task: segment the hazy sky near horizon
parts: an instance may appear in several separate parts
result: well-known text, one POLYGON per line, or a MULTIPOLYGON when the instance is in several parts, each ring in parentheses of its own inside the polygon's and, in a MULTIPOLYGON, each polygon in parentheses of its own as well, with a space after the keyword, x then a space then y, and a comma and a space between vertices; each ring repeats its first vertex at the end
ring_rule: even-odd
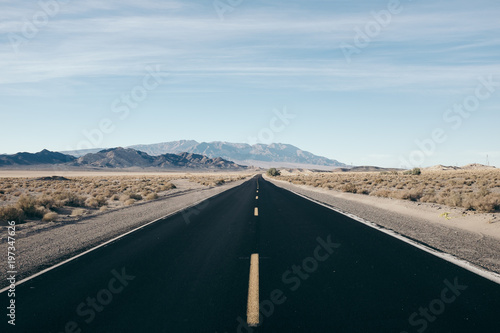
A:
POLYGON ((45 148, 56 151, 96 147, 112 147, 180 140, 289 143, 308 151, 347 163, 393 167, 416 165, 486 163, 487 154, 491 164, 500 167, 500 4, 497 0, 462 1, 410 0, 401 1, 251 0, 158 1, 150 0, 70 1, 66 0, 18 1, 0 0, 0 109, 2 136, 0 153, 35 152, 45 148))

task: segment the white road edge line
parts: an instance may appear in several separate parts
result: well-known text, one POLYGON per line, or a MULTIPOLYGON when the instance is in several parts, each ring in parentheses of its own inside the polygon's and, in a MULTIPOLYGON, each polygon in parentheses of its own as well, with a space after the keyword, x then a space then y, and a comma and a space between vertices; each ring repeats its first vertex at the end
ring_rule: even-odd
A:
POLYGON ((500 274, 493 272, 487 270, 463 259, 462 259, 450 254, 438 251, 404 236, 394 231, 382 227, 373 222, 371 222, 355 215, 345 212, 316 200, 291 190, 285 189, 297 195, 322 206, 323 206, 348 217, 389 235, 407 243, 424 251, 458 266, 487 279, 500 285, 500 274))
MULTIPOLYGON (((122 238, 143 228, 164 219, 169 218, 185 210, 196 206, 203 202, 212 198, 220 194, 226 192, 224 191, 213 195, 209 197, 198 201, 184 208, 178 210, 159 218, 145 224, 130 231, 120 235, 116 237, 75 256, 68 259, 48 268, 17 282, 14 286, 18 286, 24 283, 48 272, 63 265, 72 261, 89 253, 107 245, 122 238)), ((4 288, 0 290, 0 294, 10 289, 10 286, 4 288)), ((251 177, 248 181, 252 179, 251 177)), ((232 189, 231 188, 225 191, 232 189)))
POLYGON ((259 305, 259 254, 252 254, 250 262, 249 287, 248 291, 247 314, 247 323, 249 327, 256 327, 260 324, 259 318, 259 314, 260 310, 259 305))

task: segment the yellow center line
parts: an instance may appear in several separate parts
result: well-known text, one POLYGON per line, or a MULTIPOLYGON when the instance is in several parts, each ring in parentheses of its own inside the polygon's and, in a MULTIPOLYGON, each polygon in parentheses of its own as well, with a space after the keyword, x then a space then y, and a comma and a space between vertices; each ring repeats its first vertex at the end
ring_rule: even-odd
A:
POLYGON ((247 323, 249 327, 255 327, 259 325, 259 268, 259 254, 252 254, 251 257, 250 269, 249 282, 248 297, 247 310, 247 323))
POLYGON ((256 197, 257 201, 259 198, 257 195, 256 197))
POLYGON ((259 214, 258 207, 255 207, 254 214, 255 216, 259 216, 259 214))

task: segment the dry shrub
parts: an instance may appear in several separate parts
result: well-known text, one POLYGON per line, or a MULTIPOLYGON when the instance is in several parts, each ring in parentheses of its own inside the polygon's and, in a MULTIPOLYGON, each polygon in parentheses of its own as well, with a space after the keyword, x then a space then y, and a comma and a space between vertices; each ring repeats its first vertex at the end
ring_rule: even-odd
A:
POLYGON ((500 210, 500 194, 489 194, 485 196, 482 196, 477 193, 475 194, 468 194, 464 200, 464 207, 469 210, 483 212, 488 212, 492 213, 500 210))
POLYGON ((358 192, 356 193, 361 194, 368 195, 370 194, 370 190, 368 189, 361 189, 356 191, 358 192))
POLYGON ((92 208, 98 208, 106 205, 107 203, 107 201, 105 197, 101 196, 97 196, 95 197, 91 197, 87 199, 86 198, 85 204, 87 207, 92 208))
POLYGON ((25 215, 23 211, 19 208, 14 206, 7 206, 5 207, 0 207, 0 221, 14 221, 18 223, 22 223, 25 219, 25 215))
POLYGON ((422 198, 423 194, 423 191, 419 190, 411 190, 407 191, 403 191, 399 192, 395 191, 394 194, 397 196, 394 198, 398 198, 403 200, 418 201, 422 198))
POLYGON ((126 194, 124 194, 120 196, 120 201, 125 202, 130 199, 130 196, 126 194))
POLYGON ((146 195, 145 199, 148 200, 153 200, 158 199, 158 194, 154 192, 152 193, 150 193, 146 195))
POLYGON ((82 196, 80 196, 74 193, 66 191, 67 192, 61 192, 56 194, 55 197, 56 200, 62 201, 65 206, 74 207, 84 207, 86 198, 82 196))
POLYGON ((23 211, 26 217, 39 218, 43 217, 47 210, 43 207, 38 205, 37 202, 36 198, 30 195, 22 195, 19 199, 16 204, 17 208, 18 208, 23 211))
POLYGON ((49 195, 43 194, 43 195, 37 198, 37 204, 46 208, 49 209, 61 207, 64 203, 60 201, 56 201, 53 197, 49 195))
POLYGON ((225 184, 225 180, 223 179, 218 179, 213 183, 217 186, 220 186, 224 184, 225 184))
POLYGON ((42 221, 48 222, 52 222, 57 220, 59 216, 57 213, 53 212, 49 212, 43 215, 42 221))
POLYGON ((103 193, 104 196, 108 198, 109 198, 115 195, 116 193, 116 191, 112 189, 106 189, 103 193))
POLYGON ((345 192, 353 193, 357 193, 357 188, 354 184, 350 183, 348 183, 342 187, 342 191, 345 192))
POLYGON ((134 199, 129 199, 125 201, 124 204, 125 205, 127 206, 132 205, 136 202, 134 199))
POLYGON ((71 213, 71 216, 76 217, 78 217, 84 215, 86 212, 86 210, 81 208, 76 208, 78 209, 73 209, 71 213))
POLYGON ((137 193, 134 193, 129 195, 130 199, 131 199, 138 200, 136 201, 142 200, 142 195, 141 195, 137 193))

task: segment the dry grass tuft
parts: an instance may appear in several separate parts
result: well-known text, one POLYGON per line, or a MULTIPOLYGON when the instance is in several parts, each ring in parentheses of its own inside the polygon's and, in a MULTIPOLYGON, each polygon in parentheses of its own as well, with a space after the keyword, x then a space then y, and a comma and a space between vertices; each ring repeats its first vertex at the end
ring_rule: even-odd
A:
POLYGON ((75 217, 79 217, 84 215, 86 214, 86 210, 81 208, 75 208, 77 209, 73 209, 71 213, 71 216, 75 217))
POLYGON ((53 222, 57 220, 59 216, 57 213, 53 212, 49 212, 43 215, 42 221, 49 222, 53 222))
POLYGON ((159 197, 157 193, 150 193, 146 195, 145 198, 145 199, 149 201, 150 200, 154 200, 159 198, 157 197, 159 197))
POLYGON ((24 212, 20 209, 16 207, 12 206, 9 206, 5 207, 0 207, 0 221, 14 221, 18 223, 20 223, 24 222, 25 218, 24 212))
POLYGON ((129 199, 125 201, 124 204, 126 206, 133 205, 136 201, 133 199, 129 199))

